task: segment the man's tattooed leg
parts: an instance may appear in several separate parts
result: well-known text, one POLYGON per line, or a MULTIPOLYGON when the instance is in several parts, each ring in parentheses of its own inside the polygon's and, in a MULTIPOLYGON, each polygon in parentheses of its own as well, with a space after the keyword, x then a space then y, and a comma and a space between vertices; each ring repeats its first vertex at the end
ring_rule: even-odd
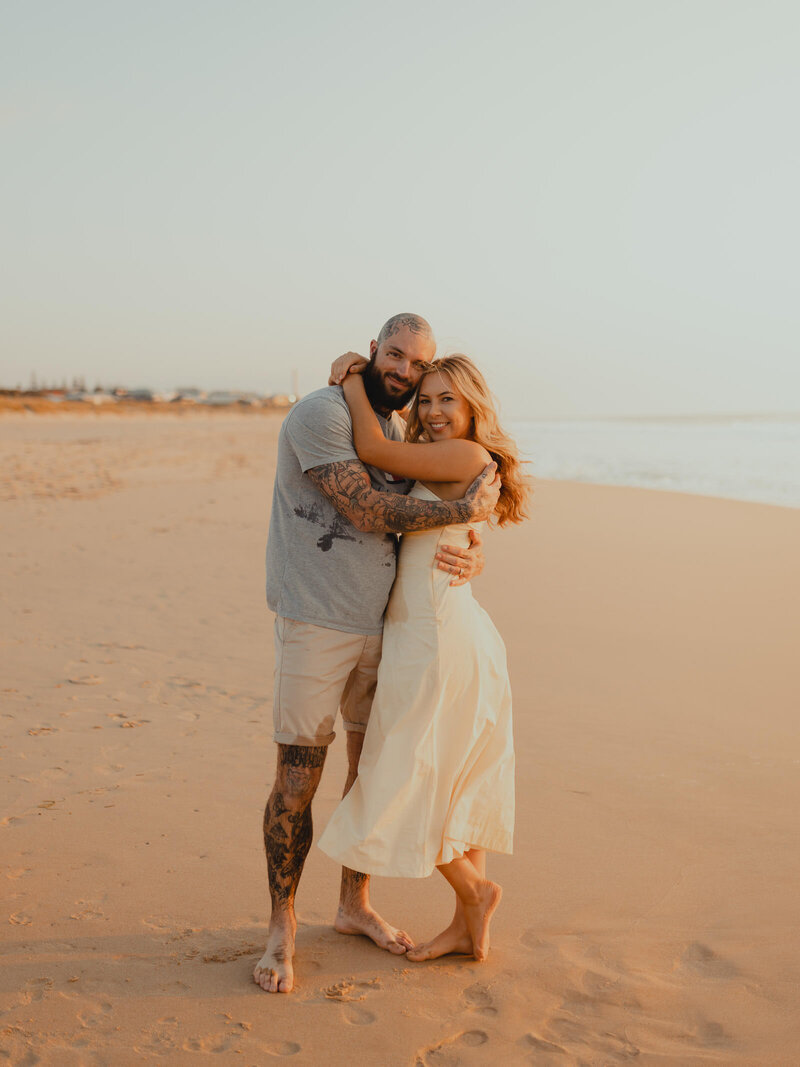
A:
POLYGON ((312 839, 313 830, 311 803, 319 782, 327 751, 326 746, 279 745, 276 781, 265 808, 263 830, 273 908, 282 909, 293 906, 295 894, 312 839))
POLYGON ((327 747, 279 745, 275 783, 264 813, 263 830, 272 908, 268 948, 254 970, 254 980, 265 990, 271 992, 289 992, 293 985, 293 959, 296 923, 294 912, 295 895, 313 836, 311 803, 320 780, 327 751, 327 747))

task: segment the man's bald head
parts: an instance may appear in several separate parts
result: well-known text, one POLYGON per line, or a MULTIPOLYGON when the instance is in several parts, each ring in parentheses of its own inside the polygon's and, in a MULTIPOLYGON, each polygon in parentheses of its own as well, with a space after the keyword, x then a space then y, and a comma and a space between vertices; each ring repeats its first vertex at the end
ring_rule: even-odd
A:
POLYGON ((435 338, 430 324, 422 317, 413 313, 401 313, 393 316, 384 323, 378 335, 377 341, 378 345, 387 340, 401 329, 406 328, 422 338, 429 340, 435 344, 435 338))

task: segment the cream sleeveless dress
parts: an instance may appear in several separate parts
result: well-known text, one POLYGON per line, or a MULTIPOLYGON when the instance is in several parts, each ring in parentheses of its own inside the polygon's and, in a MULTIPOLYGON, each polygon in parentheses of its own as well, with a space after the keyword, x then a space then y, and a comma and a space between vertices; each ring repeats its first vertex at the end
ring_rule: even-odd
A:
MULTIPOLYGON (((470 585, 450 587, 451 575, 434 567, 434 557, 440 543, 468 547, 469 524, 460 524, 402 536, 396 578, 387 607, 378 681, 355 784, 335 810, 318 844, 325 853, 353 870, 375 875, 421 878, 472 848, 511 853, 514 816, 514 761, 510 691, 504 645, 489 616, 474 599, 470 585)), ((440 499, 431 491, 417 482, 410 495, 423 499, 440 499)))

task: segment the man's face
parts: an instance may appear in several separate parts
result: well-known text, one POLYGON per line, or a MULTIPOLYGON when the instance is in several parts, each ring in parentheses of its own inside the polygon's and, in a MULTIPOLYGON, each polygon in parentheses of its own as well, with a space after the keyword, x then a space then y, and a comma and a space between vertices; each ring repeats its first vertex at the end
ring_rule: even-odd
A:
POLYGON ((408 327, 404 326, 379 344, 373 340, 370 345, 371 362, 365 373, 365 384, 371 403, 379 410, 400 410, 408 404, 424 368, 434 359, 436 347, 432 339, 413 332, 408 327))

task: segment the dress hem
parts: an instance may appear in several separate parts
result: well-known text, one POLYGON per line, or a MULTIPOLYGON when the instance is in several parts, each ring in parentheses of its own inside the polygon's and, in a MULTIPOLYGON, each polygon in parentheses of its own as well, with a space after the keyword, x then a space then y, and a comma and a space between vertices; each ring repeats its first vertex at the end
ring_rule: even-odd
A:
MULTIPOLYGON (((351 857, 335 855, 327 850, 322 844, 318 844, 318 848, 335 861, 352 870, 372 876, 396 878, 427 878, 436 870, 437 864, 433 862, 423 870, 418 867, 413 870, 394 867, 389 871, 386 865, 364 864, 361 857, 351 857)), ((513 855, 512 846, 502 846, 492 847, 477 843, 469 843, 462 852, 452 856, 447 862, 463 857, 466 851, 476 849, 500 855, 513 855)))

